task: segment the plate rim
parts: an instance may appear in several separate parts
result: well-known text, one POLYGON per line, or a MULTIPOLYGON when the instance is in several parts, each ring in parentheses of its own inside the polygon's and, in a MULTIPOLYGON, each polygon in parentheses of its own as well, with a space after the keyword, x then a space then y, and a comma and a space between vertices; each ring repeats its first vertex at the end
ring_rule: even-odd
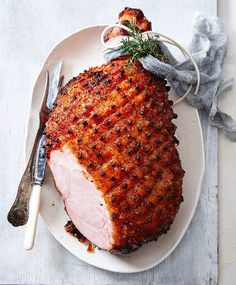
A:
MULTIPOLYGON (((150 269, 156 266, 165 260, 169 256, 170 256, 177 247, 183 238, 187 230, 191 223, 197 208, 199 201, 200 195, 202 191, 202 185, 205 172, 205 151, 204 144, 202 127, 200 119, 198 110, 192 107, 196 115, 196 120, 200 130, 200 139, 202 152, 201 154, 202 164, 200 176, 197 187, 197 192, 195 201, 192 212, 179 237, 173 245, 169 251, 168 250, 164 256, 157 262, 144 267, 141 269, 130 270, 124 271, 105 268, 99 265, 94 265, 89 261, 85 261, 77 256, 75 253, 70 250, 68 246, 61 242, 60 237, 56 235, 54 229, 49 226, 46 222, 44 218, 40 207, 40 215, 52 236, 56 240, 67 250, 77 258, 86 263, 93 266, 107 271, 119 273, 136 273, 145 271, 150 269)), ((39 80, 41 75, 44 70, 48 60, 55 49, 63 42, 74 36, 79 33, 91 29, 104 27, 105 28, 108 24, 97 24, 95 25, 89 25, 82 28, 69 34, 59 41, 51 48, 41 66, 34 82, 34 86, 31 95, 30 105, 29 112, 27 118, 27 123, 25 131, 24 150, 24 155, 25 165, 27 162, 28 156, 29 154, 27 150, 27 144, 29 137, 30 122, 32 118, 32 111, 33 99, 38 80, 39 80)))

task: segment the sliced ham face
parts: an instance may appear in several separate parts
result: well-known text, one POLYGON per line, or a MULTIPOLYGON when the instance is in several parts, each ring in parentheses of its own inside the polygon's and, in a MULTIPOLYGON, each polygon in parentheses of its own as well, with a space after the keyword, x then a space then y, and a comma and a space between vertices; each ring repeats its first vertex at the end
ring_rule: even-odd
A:
POLYGON ((105 202, 100 191, 98 190, 93 182, 92 178, 85 168, 79 163, 76 157, 69 147, 68 148, 65 144, 61 150, 52 151, 51 156, 49 161, 49 165, 55 180, 57 189, 62 195, 67 212, 77 229, 90 241, 99 247, 107 250, 111 250, 113 241, 112 238, 112 226, 110 216, 105 202))
MULTIPOLYGON (((100 248, 116 253, 127 253, 150 241, 155 240, 162 234, 168 231, 178 211, 180 205, 183 200, 182 193, 182 184, 184 174, 176 147, 178 141, 174 136, 176 128, 171 119, 176 117, 172 109, 172 103, 168 98, 168 90, 165 80, 157 77, 143 69, 138 61, 128 69, 127 64, 129 57, 125 56, 98 67, 91 68, 75 77, 61 90, 46 126, 46 144, 45 148, 48 164, 52 172, 57 189, 62 195, 67 213, 78 230, 90 241, 100 248)), ((127 8, 120 14, 120 19, 123 24, 134 21, 141 31, 149 30, 151 25, 139 10, 127 8)), ((122 29, 113 29, 107 36, 107 40, 123 33, 122 29)))

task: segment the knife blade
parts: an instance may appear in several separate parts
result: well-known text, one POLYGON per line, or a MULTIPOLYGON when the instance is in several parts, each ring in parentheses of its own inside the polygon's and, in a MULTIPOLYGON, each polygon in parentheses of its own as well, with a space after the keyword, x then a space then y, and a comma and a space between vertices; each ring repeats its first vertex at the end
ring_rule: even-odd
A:
POLYGON ((44 148, 46 138, 45 135, 42 135, 39 141, 39 142, 35 155, 35 161, 33 171, 33 184, 35 184, 42 185, 43 183, 45 172, 46 166, 46 162, 44 148))

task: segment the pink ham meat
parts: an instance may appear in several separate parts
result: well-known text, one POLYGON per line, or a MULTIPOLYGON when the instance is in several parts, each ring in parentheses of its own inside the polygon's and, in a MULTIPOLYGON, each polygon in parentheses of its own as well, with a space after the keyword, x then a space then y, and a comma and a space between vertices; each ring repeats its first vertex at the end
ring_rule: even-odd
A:
POLYGON ((91 181, 93 179, 82 165, 78 163, 76 156, 71 152, 70 148, 65 146, 60 150, 56 150, 52 152, 49 163, 50 168, 53 174, 57 189, 58 189, 63 197, 66 209, 70 217, 74 224, 87 239, 101 248, 108 250, 112 249, 112 225, 108 210, 105 206, 102 194, 91 181), (87 213, 94 213, 94 215, 87 215, 87 213))

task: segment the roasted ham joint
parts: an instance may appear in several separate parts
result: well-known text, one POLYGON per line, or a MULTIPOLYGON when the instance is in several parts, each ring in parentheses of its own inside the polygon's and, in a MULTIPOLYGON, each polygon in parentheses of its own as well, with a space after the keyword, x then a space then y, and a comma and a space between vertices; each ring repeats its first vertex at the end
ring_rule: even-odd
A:
MULTIPOLYGON (((45 148, 48 164, 54 178, 56 188, 62 196, 66 211, 76 228, 91 242, 98 247, 116 253, 128 253, 138 248, 149 241, 155 240, 162 234, 167 232, 174 219, 183 200, 182 193, 182 186, 184 173, 176 146, 178 141, 175 137, 176 126, 171 121, 177 117, 172 108, 172 102, 168 98, 168 88, 163 78, 158 78, 144 69, 138 61, 127 69, 126 63, 130 56, 121 57, 101 66, 91 68, 70 80, 60 92, 46 127, 46 144, 45 148)), ((150 30, 151 26, 141 11, 137 9, 126 8, 120 14, 119 19, 122 24, 134 23, 141 32, 150 30)), ((126 33, 121 28, 116 28, 107 35, 107 39, 126 33)))

